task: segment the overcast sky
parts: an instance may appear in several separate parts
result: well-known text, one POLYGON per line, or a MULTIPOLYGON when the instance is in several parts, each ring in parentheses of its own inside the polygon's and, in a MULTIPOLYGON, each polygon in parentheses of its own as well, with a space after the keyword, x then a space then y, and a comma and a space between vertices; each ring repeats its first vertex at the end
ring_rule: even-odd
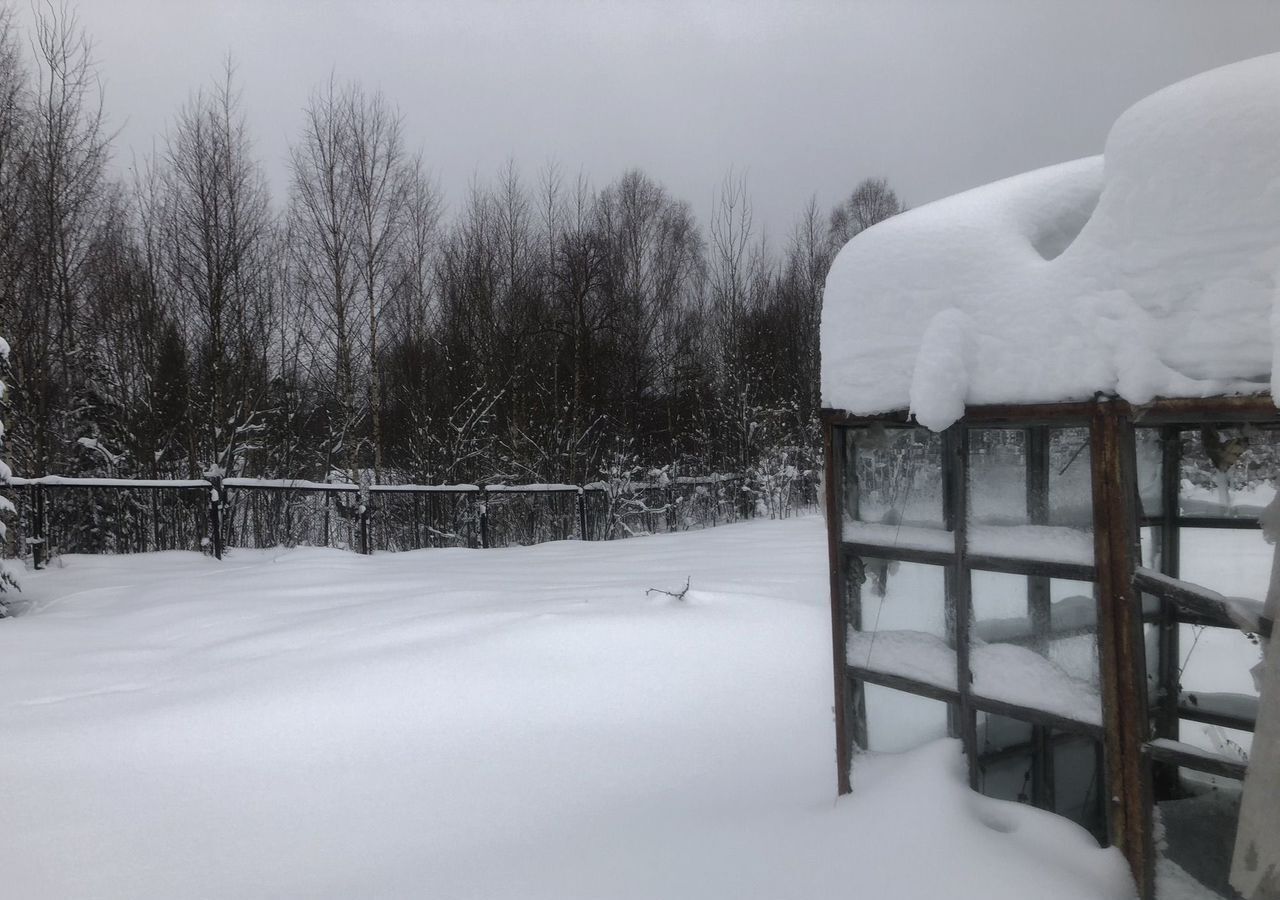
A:
POLYGON ((757 215, 773 236, 783 236, 811 194, 826 208, 865 175, 884 175, 912 206, 1026 169, 1100 151, 1109 124, 1131 102, 1174 80, 1231 61, 1280 49, 1280 1, 1160 0, 917 0, 818 2, 441 2, 388 0, 80 0, 78 16, 95 39, 121 166, 150 150, 193 89, 215 78, 228 51, 237 64, 244 105, 260 156, 278 195, 287 188, 287 145, 297 131, 308 92, 332 72, 381 88, 402 108, 408 128, 455 208, 473 177, 488 179, 511 157, 530 178, 550 159, 572 176, 581 169, 599 186, 633 165, 647 170, 706 218, 716 186, 731 167, 747 173, 757 215))

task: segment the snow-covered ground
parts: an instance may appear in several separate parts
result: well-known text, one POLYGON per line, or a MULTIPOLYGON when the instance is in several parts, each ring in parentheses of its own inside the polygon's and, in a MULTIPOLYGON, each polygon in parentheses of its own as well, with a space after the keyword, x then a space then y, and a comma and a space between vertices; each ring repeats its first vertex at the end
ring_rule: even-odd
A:
POLYGON ((855 794, 836 803, 825 544, 821 520, 806 518, 599 544, 561 543, 501 550, 434 550, 370 557, 325 550, 237 551, 221 563, 193 554, 67 558, 61 567, 24 576, 25 615, 0 623, 0 836, 0 897, 119 897, 739 898, 1131 898, 1123 860, 1063 818, 968 792, 958 743, 946 740, 900 756, 863 756, 854 767, 855 794), (677 590, 692 579, 685 601, 644 593, 650 586, 677 590))

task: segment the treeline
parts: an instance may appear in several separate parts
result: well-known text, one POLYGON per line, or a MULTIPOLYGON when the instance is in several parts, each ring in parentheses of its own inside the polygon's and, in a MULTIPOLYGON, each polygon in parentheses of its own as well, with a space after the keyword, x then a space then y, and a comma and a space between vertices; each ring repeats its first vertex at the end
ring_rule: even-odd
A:
POLYGON ((600 188, 550 167, 526 178, 513 165, 471 191, 449 214, 421 153, 407 144, 400 114, 386 97, 355 84, 325 83, 311 95, 291 149, 288 194, 273 199, 248 134, 231 68, 179 110, 155 152, 122 181, 110 176, 111 136, 88 39, 66 11, 45 10, 27 35, 7 13, 0 20, 0 332, 10 338, 7 454, 17 473, 168 477, 215 472, 282 477, 420 482, 591 481, 606 475, 669 467, 681 472, 741 471, 772 479, 817 466, 818 319, 822 287, 832 255, 853 233, 901 209, 884 180, 866 180, 830 213, 811 200, 782 244, 770 247, 753 220, 744 179, 726 177, 711 222, 703 229, 687 204, 637 169, 600 188))

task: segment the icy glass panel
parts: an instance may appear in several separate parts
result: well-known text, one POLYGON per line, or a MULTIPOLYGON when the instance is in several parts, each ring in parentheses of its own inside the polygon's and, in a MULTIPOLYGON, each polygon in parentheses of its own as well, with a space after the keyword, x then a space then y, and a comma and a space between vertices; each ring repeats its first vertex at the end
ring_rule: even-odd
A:
POLYGON ((1052 809, 1087 829, 1102 845, 1108 840, 1105 806, 1105 782, 1101 747, 1098 742, 1086 736, 1050 730, 1049 737, 1052 749, 1052 809))
POLYGON ((1273 429, 1263 430, 1251 425, 1233 428, 1208 426, 1182 432, 1182 447, 1180 504, 1183 515, 1199 516, 1255 518, 1276 494, 1272 481, 1280 472, 1280 433, 1273 429))
POLYGON ((1028 523, 1026 468, 1026 431, 1022 429, 972 429, 968 436, 969 487, 968 498, 969 523, 1008 526, 1028 523))
MULTIPOLYGON (((1179 629, 1179 684, 1183 705, 1206 711, 1253 717, 1258 695, 1253 671, 1262 659, 1259 638, 1234 629, 1182 624, 1179 629)), ((1260 531, 1249 529, 1185 529, 1180 529, 1181 578, 1231 597, 1252 601, 1255 608, 1266 597, 1275 547, 1267 544, 1260 531)), ((1253 737, 1244 730, 1183 720, 1180 739, 1187 743, 1224 754, 1249 753, 1253 737)))
POLYGON ((945 569, 937 566, 869 558, 863 558, 860 565, 861 619, 851 624, 846 657, 850 665, 901 676, 952 689, 956 688, 956 659, 951 643, 945 599, 945 569))
POLYGON ((1056 812, 1086 828, 1101 842, 1106 841, 1103 774, 1100 747, 1094 739, 979 711, 977 721, 979 788, 987 796, 1023 803, 1056 812))
POLYGON ((1160 515, 1162 511, 1162 460, 1163 448, 1160 429, 1152 428, 1135 428, 1136 459, 1136 476, 1143 515, 1150 516, 1160 515))
POLYGON ((1266 543, 1260 530, 1225 528, 1184 528, 1179 529, 1180 579, 1199 585, 1228 596, 1249 598, 1261 602, 1267 592, 1275 547, 1266 543))
POLYGON ((1209 891, 1211 896, 1234 898, 1238 896, 1230 886, 1229 878, 1243 788, 1241 781, 1182 768, 1177 773, 1175 796, 1157 799, 1156 807, 1164 835, 1162 860, 1158 866, 1158 877, 1162 885, 1167 884, 1169 894, 1189 877, 1209 891))
POLYGON ((1016 559, 1068 563, 1089 566, 1094 564, 1094 541, 1090 532, 1066 526, 1038 525, 1011 525, 970 524, 967 534, 967 549, 970 555, 1002 557, 1016 559))
POLYGON ((983 794, 1000 799, 1031 804, 1033 791, 1033 727, 1027 722, 982 712, 977 713, 977 733, 979 789, 983 794))
POLYGON ((866 427, 845 429, 846 457, 852 470, 852 478, 846 478, 845 512, 849 516, 859 522, 935 528, 943 528, 942 436, 925 428, 891 428, 875 425, 866 427))
POLYGON ((1161 528, 1153 525, 1140 528, 1141 559, 1140 564, 1145 567, 1158 571, 1162 571, 1161 552, 1161 528))
POLYGON ((974 694, 1049 712, 1083 722, 1101 722, 1100 679, 1097 642, 1097 606, 1092 583, 976 571, 971 573, 971 662, 974 694))
MULTIPOLYGON (((1230 629, 1182 624, 1179 628, 1180 675, 1179 682, 1181 706, 1211 716, 1215 714, 1249 720, 1256 718, 1259 694, 1252 670, 1261 660, 1261 649, 1255 637, 1230 629)), ((1223 755, 1247 759, 1252 745, 1252 734, 1248 731, 1226 726, 1222 722, 1208 723, 1183 719, 1179 740, 1223 755)))
POLYGON ((1091 469, 1087 428, 1052 429, 1043 427, 1032 429, 977 429, 969 432, 969 487, 968 552, 972 555, 989 556, 1091 565, 1093 561, 1091 469))
POLYGON ((879 752, 900 752, 948 736, 949 708, 947 704, 937 700, 866 683, 864 690, 868 750, 879 752))
POLYGON ((1048 524, 1092 531, 1092 471, 1089 429, 1085 427, 1049 429, 1048 466, 1048 524))

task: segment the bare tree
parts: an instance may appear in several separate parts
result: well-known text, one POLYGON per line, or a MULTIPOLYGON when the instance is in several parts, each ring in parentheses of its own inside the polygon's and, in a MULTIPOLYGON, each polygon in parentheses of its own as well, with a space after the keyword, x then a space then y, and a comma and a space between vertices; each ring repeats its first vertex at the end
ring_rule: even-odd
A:
POLYGON ((202 452, 206 464, 230 472, 239 465, 260 426, 265 384, 263 335, 267 334, 272 312, 266 287, 267 258, 272 221, 265 181, 254 159, 233 81, 234 72, 229 62, 222 80, 210 91, 200 90, 182 110, 166 142, 163 157, 164 202, 162 211, 164 272, 197 354, 198 375, 194 391, 202 452))
POLYGON ((289 212, 293 278, 306 313, 307 362, 312 383, 324 398, 329 428, 322 454, 326 476, 335 464, 343 464, 352 478, 356 477, 359 420, 362 414, 361 389, 362 374, 357 368, 365 350, 364 330, 366 322, 359 308, 359 256, 357 199, 349 167, 351 103, 331 79, 325 88, 313 94, 305 113, 305 124, 301 141, 291 149, 292 189, 289 212))
POLYGON ((721 432, 717 441, 733 467, 744 471, 754 459, 761 372, 748 363, 749 319, 769 287, 770 273, 766 265, 767 254, 763 242, 756 239, 753 215, 744 178, 730 173, 723 184, 710 228, 709 284, 712 322, 715 331, 719 362, 717 377, 717 417, 721 432))
POLYGON ((860 232, 883 220, 902 212, 905 208, 884 177, 863 179, 845 200, 835 207, 830 216, 828 228, 830 244, 836 251, 860 232))
POLYGON ((78 417, 92 415, 92 409, 84 402, 82 377, 88 362, 83 356, 81 342, 87 260, 101 211, 103 172, 111 141, 105 130, 102 97, 90 40, 68 8, 47 6, 37 16, 32 35, 36 66, 34 93, 30 107, 27 183, 29 202, 26 293, 23 336, 15 371, 34 432, 31 465, 42 472, 50 470, 74 453, 78 417))
POLYGON ((407 227, 410 202, 422 196, 413 197, 414 177, 419 168, 404 147, 401 116, 378 91, 368 95, 357 83, 346 90, 346 127, 345 165, 353 195, 356 267, 364 296, 364 307, 368 323, 367 340, 373 473, 375 480, 380 480, 383 462, 382 393, 383 389, 380 359, 380 328, 395 282, 394 262, 407 227))

